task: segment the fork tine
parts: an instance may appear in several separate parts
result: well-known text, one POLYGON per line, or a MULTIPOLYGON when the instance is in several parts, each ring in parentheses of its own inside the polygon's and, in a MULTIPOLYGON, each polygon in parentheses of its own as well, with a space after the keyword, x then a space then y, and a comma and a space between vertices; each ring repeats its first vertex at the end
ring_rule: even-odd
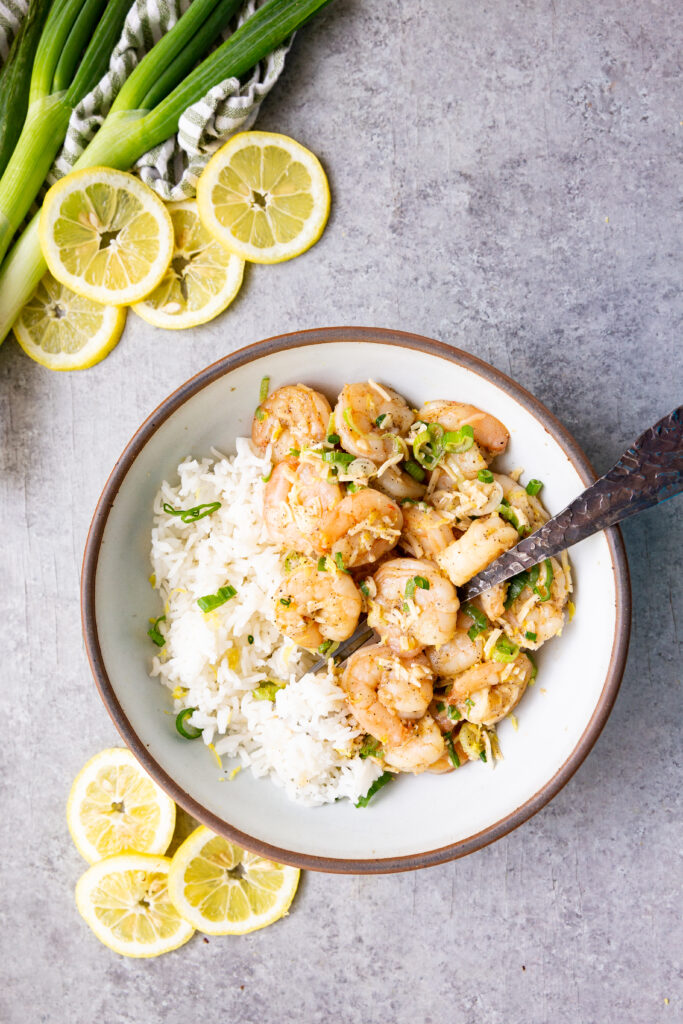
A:
MULTIPOLYGON (((341 642, 339 646, 334 653, 330 655, 334 660, 337 665, 341 664, 357 650, 374 637, 374 630, 367 625, 367 620, 363 619, 353 634, 347 639, 341 642)), ((321 658, 306 672, 314 674, 327 666, 329 658, 321 658)))

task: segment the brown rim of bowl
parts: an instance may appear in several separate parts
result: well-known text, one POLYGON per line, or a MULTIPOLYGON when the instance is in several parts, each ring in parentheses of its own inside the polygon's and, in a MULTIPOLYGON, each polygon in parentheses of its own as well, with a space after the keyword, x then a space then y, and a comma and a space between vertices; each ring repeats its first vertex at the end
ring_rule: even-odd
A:
POLYGON ((615 629, 609 666, 601 694, 590 720, 574 750, 557 772, 535 795, 499 821, 468 838, 437 849, 413 855, 364 860, 320 857, 285 850, 246 835, 214 815, 178 786, 150 754, 125 715, 111 684, 100 648, 95 611, 95 583, 100 547, 110 510, 124 477, 149 438, 185 401, 228 372, 255 359, 287 349, 342 341, 374 342, 418 350, 461 365, 488 380, 529 409, 564 450, 586 487, 596 478, 588 458, 570 434, 539 400, 503 373, 467 352, 421 336, 382 328, 334 327, 301 331, 266 339, 241 349, 208 366, 176 390, 149 415, 126 446, 104 486, 91 523, 84 552, 81 586, 81 612, 86 651, 98 690, 119 733, 145 769, 180 806, 213 831, 262 856, 302 868, 327 872, 371 874, 401 871, 437 865, 465 856, 504 836, 534 815, 560 791, 585 759, 605 725, 618 692, 628 653, 631 607, 629 573, 621 531, 614 526, 606 531, 616 589, 615 629))

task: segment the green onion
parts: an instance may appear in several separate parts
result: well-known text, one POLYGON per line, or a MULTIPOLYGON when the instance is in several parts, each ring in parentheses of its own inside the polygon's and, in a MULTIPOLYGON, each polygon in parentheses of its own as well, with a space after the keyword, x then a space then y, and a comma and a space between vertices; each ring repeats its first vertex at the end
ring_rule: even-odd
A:
POLYGON ((335 642, 329 639, 319 645, 318 649, 318 653, 322 656, 326 655, 335 642))
POLYGON ((384 752, 383 747, 380 741, 370 735, 366 735, 360 748, 359 752, 359 756, 363 759, 370 757, 384 758, 384 752))
POLYGON ((526 652, 525 651, 525 655, 531 663, 532 667, 532 673, 530 677, 530 681, 533 681, 536 677, 538 673, 538 669, 531 655, 526 652))
POLYGON ((487 763, 487 759, 486 754, 484 750, 479 751, 479 758, 485 763, 487 763))
POLYGON ((465 704, 468 710, 471 710, 474 706, 474 701, 472 701, 470 697, 465 700, 465 704))
POLYGON ((182 710, 177 716, 175 720, 176 729, 183 738, 190 740, 198 738, 202 735, 202 730, 186 722, 198 708, 190 707, 182 710))
POLYGON ((370 598, 370 592, 367 580, 363 580, 360 584, 359 588, 365 597, 370 598))
MULTIPOLYGON (((183 112, 224 80, 243 76, 327 4, 330 0, 267 0, 229 38, 201 60, 227 25, 239 5, 239 0, 194 0, 173 28, 154 45, 128 77, 96 135, 75 163, 75 170, 102 165, 127 171, 141 156, 175 134, 183 112), (213 35, 209 42, 202 23, 211 20, 213 35), (163 99, 160 92, 172 89, 163 99)), ((0 273, 0 340, 4 339, 20 311, 36 289, 47 268, 39 247, 39 214, 35 215, 13 248, 0 273)), ((40 187, 67 127, 61 114, 44 113, 39 131, 30 131, 30 157, 20 156, 13 175, 10 216, 16 222, 19 209, 27 210, 40 187), (57 130, 59 120, 65 124, 60 137, 57 130)), ((131 4, 110 0, 64 100, 71 99, 76 86, 82 89, 89 75, 97 82, 108 65, 110 53, 121 34, 118 28, 104 57, 102 71, 98 71, 96 58, 105 39, 110 37, 115 14, 122 16, 131 4)), ((47 80, 56 68, 69 31, 58 36, 46 24, 38 50, 50 34, 49 60, 33 63, 40 73, 36 79, 36 95, 49 99, 47 80)), ((57 0, 52 10, 56 22, 72 12, 69 0, 57 0)), ((13 229, 0 226, 3 236, 10 240, 13 229)))
POLYGON ((446 451, 458 454, 468 451, 474 445, 474 432, 472 426, 468 424, 464 424, 459 430, 446 432, 443 436, 443 443, 446 451))
POLYGON ((446 708, 446 706, 444 702, 436 702, 436 708, 437 712, 441 713, 445 712, 446 708))
POLYGON ((295 448, 290 448, 288 452, 288 455, 295 457, 297 457, 301 454, 299 449, 295 448))
POLYGON ((455 768, 459 768, 461 764, 459 757, 455 749, 452 737, 450 734, 445 734, 444 739, 449 759, 455 768))
POLYGON ((354 482, 346 482, 346 489, 347 493, 352 494, 356 493, 361 490, 366 489, 363 485, 360 485, 354 482))
POLYGON ((285 684, 270 680, 261 684, 251 691, 251 695, 257 700, 268 700, 274 702, 278 691, 283 689, 285 684))
POLYGON ((415 459, 422 467, 428 470, 434 469, 440 461, 444 452, 443 439, 446 435, 442 426, 437 423, 431 423, 415 437, 412 446, 415 459))
POLYGON ((326 571, 326 556, 321 556, 318 560, 317 567, 317 571, 321 572, 326 571))
POLYGON ((468 603, 463 606, 463 612, 473 619, 474 625, 468 629, 468 636, 472 641, 489 627, 489 622, 485 614, 472 604, 468 603))
POLYGON ((331 450, 322 452, 322 461, 329 464, 337 464, 346 467, 350 465, 357 458, 350 453, 331 450))
POLYGON ((268 473, 267 475, 262 475, 261 478, 264 483, 268 483, 270 480, 272 475, 273 469, 272 465, 271 468, 268 473))
POLYGON ((257 420, 261 422, 266 418, 266 414, 260 406, 258 406, 255 411, 254 415, 257 420))
POLYGON ((291 572, 294 567, 302 560, 303 556, 299 552, 292 551, 287 554, 284 561, 284 568, 287 573, 291 572))
POLYGON ((236 596, 237 590, 229 584, 220 588, 216 594, 203 596, 197 600, 197 604, 202 612, 206 613, 214 610, 236 596))
POLYGON ((540 492, 543 487, 543 483, 539 480, 535 479, 531 479, 526 486, 526 492, 531 496, 536 496, 540 492))
POLYGON ((350 407, 345 407, 343 411, 343 416, 344 420, 349 428, 357 434, 362 435, 362 433, 354 423, 353 418, 352 411, 350 407))
POLYGON ((330 433, 327 437, 327 442, 330 444, 335 445, 339 444, 341 439, 339 435, 335 433, 330 433))
POLYGON ((507 636, 503 634, 497 640, 490 658, 494 661, 507 664, 513 662, 518 655, 520 650, 519 646, 511 641, 507 636))
POLYGON ((413 460, 407 460, 404 464, 405 471, 414 479, 418 482, 424 481, 426 475, 424 470, 418 463, 413 460))
POLYGON ((483 483, 489 484, 494 482, 494 476, 492 472, 487 469, 479 470, 477 474, 478 480, 483 483))
POLYGON ((530 631, 526 631, 525 634, 525 639, 535 642, 537 641, 537 634, 534 632, 530 631))
POLYGON ((551 586, 554 576, 552 564, 548 557, 544 561, 546 571, 543 583, 545 591, 543 593, 538 586, 533 586, 533 591, 539 598, 541 603, 547 602, 551 596, 551 586))
POLYGON ((248 642, 249 645, 253 645, 254 641, 254 636, 250 634, 247 636, 248 642))
POLYGON ((388 783, 393 779, 394 775, 390 772, 385 772, 375 780, 370 787, 364 797, 361 797, 355 805, 357 808, 366 807, 373 796, 388 783))
POLYGON ((509 609, 514 602, 520 595, 527 586, 533 588, 539 576, 539 568, 537 565, 532 567, 530 571, 524 571, 518 574, 511 579, 504 604, 505 610, 509 609))
POLYGON ((381 427, 382 424, 387 417, 387 413, 382 413, 376 418, 374 422, 376 427, 381 427))
POLYGON ((462 717, 461 712, 453 705, 449 703, 447 711, 447 717, 451 720, 455 721, 459 721, 462 717))
POLYGON ((511 509, 508 502, 504 499, 498 507, 498 514, 505 520, 511 523, 518 532, 521 537, 522 537, 529 533, 530 529, 528 526, 520 524, 517 514, 511 509))
POLYGON ((264 376, 261 381, 260 385, 259 396, 259 404, 263 403, 267 400, 270 384, 270 376, 264 376))
POLYGON ((30 0, 28 10, 16 34, 0 74, 0 175, 4 172, 20 135, 28 107, 31 72, 35 54, 47 15, 51 4, 50 0, 30 0))
POLYGON ((289 598, 280 598, 279 601, 280 604, 288 608, 291 604, 292 599, 288 597, 289 598))
POLYGON ((337 566, 339 570, 343 572, 348 574, 348 570, 344 567, 343 557, 341 552, 336 552, 334 555, 334 559, 337 566))
POLYGON ((408 580, 406 584, 404 597, 405 596, 406 600, 410 600, 414 598, 416 587, 425 590, 429 590, 430 586, 429 581, 424 577, 418 575, 408 580))
POLYGON ((152 626, 148 629, 147 634, 152 641, 159 647, 163 647, 166 643, 166 639, 158 629, 158 624, 163 621, 166 621, 166 615, 162 615, 155 620, 152 626))
POLYGON ((163 503, 163 511, 170 515, 179 516, 183 523, 194 523, 212 514, 221 507, 221 502, 213 502, 199 505, 186 510, 180 509, 176 509, 168 503, 163 503))

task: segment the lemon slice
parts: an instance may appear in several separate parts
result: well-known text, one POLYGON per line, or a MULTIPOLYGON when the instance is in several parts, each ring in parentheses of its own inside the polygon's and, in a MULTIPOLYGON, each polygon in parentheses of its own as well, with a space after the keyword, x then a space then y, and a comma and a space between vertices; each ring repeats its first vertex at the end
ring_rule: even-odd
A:
POLYGON ((52 186, 45 197, 40 218, 40 244, 49 269, 54 277, 80 295, 104 304, 127 305, 141 300, 159 284, 170 263, 173 253, 173 229, 170 216, 163 203, 149 188, 131 174, 103 167, 95 167, 72 172, 52 186))
POLYGON ((155 854, 165 854, 172 839, 175 823, 175 804, 145 772, 127 748, 111 748, 103 751, 87 762, 74 781, 67 803, 67 823, 76 847, 89 864, 108 856, 126 851, 155 854))
POLYGON ((108 857, 89 868, 81 877, 76 886, 76 901, 79 912, 100 941, 116 952, 129 957, 153 957, 172 950, 187 942, 195 930, 177 913, 168 895, 168 875, 171 862, 169 858, 147 854, 131 853, 108 857))
POLYGON ((132 307, 135 313, 149 323, 163 328, 182 329, 205 323, 221 313, 233 300, 241 286, 245 262, 216 241, 199 220, 196 200, 188 200, 167 205, 173 224, 175 243, 172 261, 160 283, 146 298, 132 307))
POLYGON ((43 278, 33 296, 22 310, 13 328, 17 341, 28 356, 49 369, 62 371, 87 369, 103 359, 119 341, 126 319, 126 311, 124 307, 105 306, 78 295, 59 282, 48 271, 43 278))
POLYGON ((224 246, 245 260, 260 263, 274 263, 293 258, 310 248, 322 234, 329 214, 330 196, 326 175, 318 159, 308 150, 292 139, 279 134, 255 131, 234 135, 209 161, 198 182, 197 197, 200 217, 207 228, 224 246))
POLYGON ((211 934, 243 934, 269 925, 286 914, 296 891, 300 873, 297 869, 270 861, 247 851, 210 831, 206 826, 200 826, 186 839, 173 856, 169 877, 169 895, 179 913, 198 930, 211 934))

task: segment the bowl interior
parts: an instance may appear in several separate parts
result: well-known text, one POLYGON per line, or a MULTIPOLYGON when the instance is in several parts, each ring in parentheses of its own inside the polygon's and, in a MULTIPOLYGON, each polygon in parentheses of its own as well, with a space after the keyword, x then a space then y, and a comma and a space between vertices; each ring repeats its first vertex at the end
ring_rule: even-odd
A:
POLYGON ((504 758, 494 769, 476 763, 447 776, 400 776, 365 810, 344 802, 315 809, 292 804, 270 781, 254 779, 248 770, 228 781, 202 743, 184 741, 175 731, 168 690, 147 675, 152 653, 146 634, 149 618, 160 614, 157 597, 149 585, 149 556, 153 498, 162 479, 175 479, 176 466, 187 455, 204 456, 214 447, 229 454, 238 435, 248 434, 262 376, 269 375, 272 388, 301 380, 334 398, 344 382, 371 378, 390 384, 417 407, 426 399, 449 398, 470 402, 494 413, 509 426, 510 448, 500 463, 504 468, 525 467, 524 481, 533 476, 544 481, 542 499, 553 514, 581 491, 589 479, 586 466, 574 465, 563 447, 530 409, 523 393, 501 379, 488 379, 473 368, 432 352, 373 341, 338 340, 268 352, 231 369, 186 399, 152 432, 126 472, 110 507, 97 509, 106 521, 96 564, 92 608, 102 664, 94 664, 103 695, 128 743, 172 796, 210 825, 291 862, 333 868, 332 860, 354 862, 354 870, 372 869, 380 859, 388 866, 405 866, 447 858, 433 853, 460 843, 479 845, 505 831, 548 797, 547 789, 578 746, 601 700, 615 643, 617 581, 606 535, 600 534, 571 549, 577 614, 562 636, 548 643, 538 655, 539 675, 517 709, 518 731, 506 719, 497 729, 504 758))

